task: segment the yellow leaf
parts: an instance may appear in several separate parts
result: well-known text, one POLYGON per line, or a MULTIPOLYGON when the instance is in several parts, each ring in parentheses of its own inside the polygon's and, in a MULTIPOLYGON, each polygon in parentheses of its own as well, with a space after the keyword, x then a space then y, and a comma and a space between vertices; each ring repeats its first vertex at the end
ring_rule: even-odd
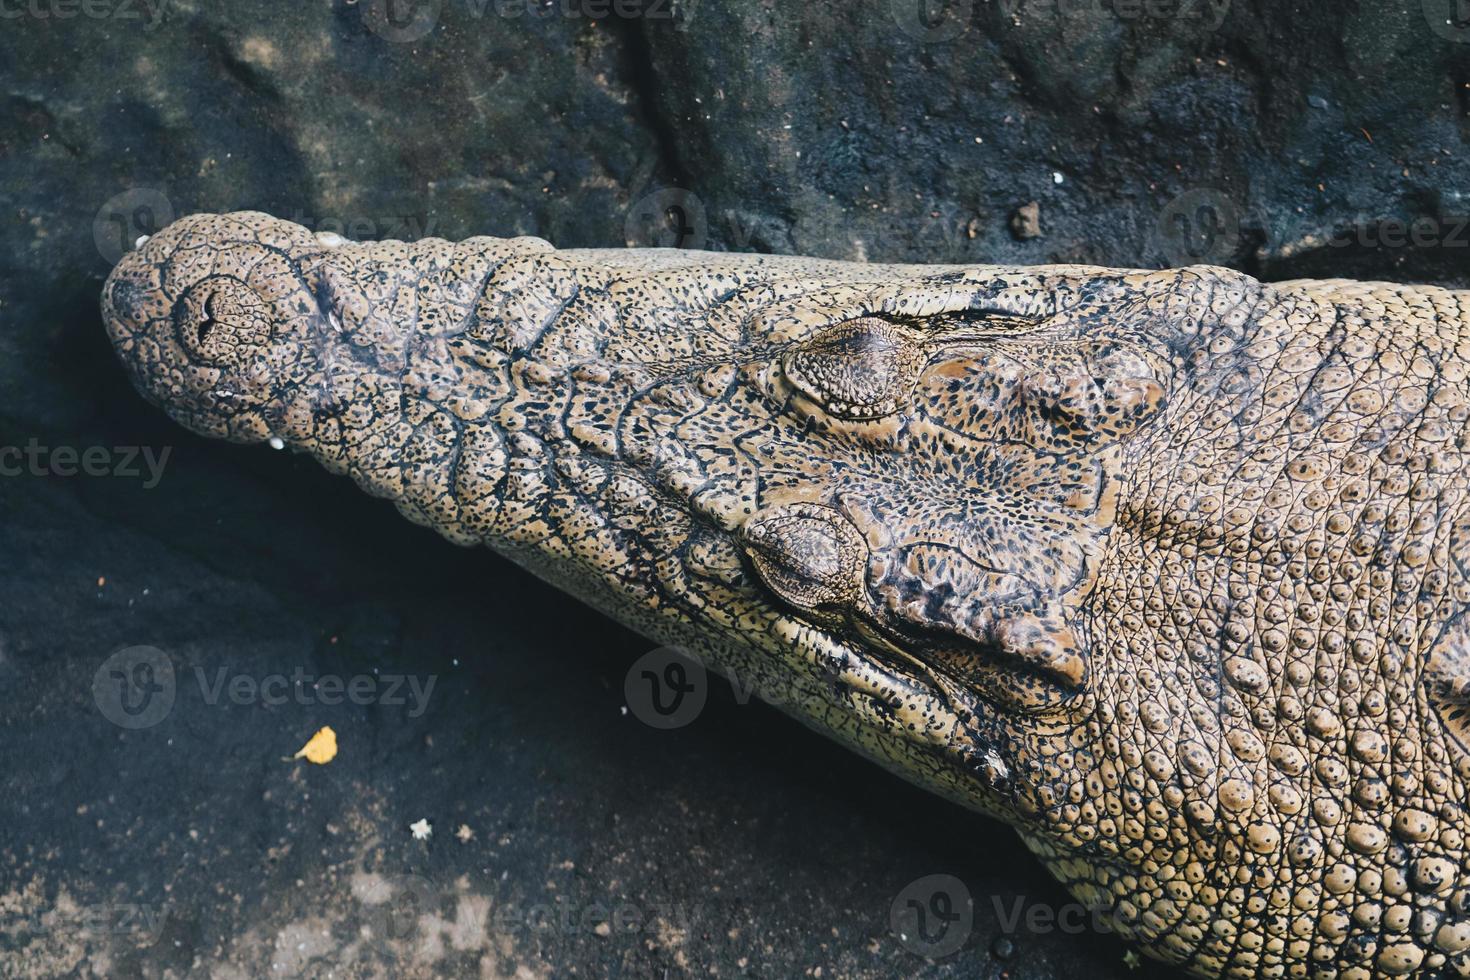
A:
POLYGON ((326 764, 334 759, 338 749, 336 735, 333 729, 328 726, 324 726, 315 733, 310 739, 292 758, 297 759, 304 757, 309 761, 316 764, 326 764))

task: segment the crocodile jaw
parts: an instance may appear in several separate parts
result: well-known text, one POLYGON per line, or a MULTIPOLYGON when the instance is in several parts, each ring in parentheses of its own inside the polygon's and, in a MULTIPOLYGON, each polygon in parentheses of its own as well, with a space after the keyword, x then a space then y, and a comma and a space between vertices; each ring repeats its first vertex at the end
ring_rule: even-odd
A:
MULTIPOLYGON (((970 513, 994 533, 1037 507, 1065 534, 1087 524, 1071 497, 1104 507, 1107 460, 1054 488, 1027 477, 974 509, 951 491, 961 472, 943 467, 897 487, 883 469, 902 456, 943 446, 970 464, 1028 468, 1035 457, 994 452, 948 390, 961 378, 980 401, 1017 382, 1014 352, 992 359, 986 345, 1048 343, 1032 335, 1056 309, 1058 289, 1037 289, 1031 274, 1000 270, 864 267, 805 260, 658 252, 558 253, 537 239, 347 245, 260 214, 184 218, 123 259, 103 289, 104 320, 139 390, 192 430, 244 442, 281 439, 461 544, 485 543, 644 633, 704 650, 715 668, 907 775, 986 811, 1016 820, 1015 779, 1027 766, 1004 719, 1017 706, 1049 717, 1034 730, 1055 731, 1058 707, 1079 711, 1087 667, 1056 594, 1086 592, 1080 554, 1000 569, 996 545, 939 528, 970 513), (831 596, 803 589, 802 523, 819 549, 828 530, 846 542, 831 596), (810 441, 869 446, 875 465, 847 477, 813 461, 810 441), (934 515, 904 524, 905 495, 931 495, 934 515), (925 606, 925 589, 951 597, 925 606)), ((1026 405, 991 404, 987 410, 1010 430, 1032 424, 1026 405)))

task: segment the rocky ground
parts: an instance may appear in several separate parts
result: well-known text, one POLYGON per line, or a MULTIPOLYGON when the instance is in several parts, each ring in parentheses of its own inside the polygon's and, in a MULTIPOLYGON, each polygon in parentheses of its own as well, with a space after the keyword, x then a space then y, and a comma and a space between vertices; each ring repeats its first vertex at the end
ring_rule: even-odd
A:
POLYGON ((240 977, 377 976, 1150 977, 1058 890, 1004 829, 916 792, 717 682, 693 723, 663 732, 625 710, 624 677, 649 646, 488 554, 452 548, 299 459, 194 439, 140 402, 113 361, 95 306, 109 264, 135 238, 188 211, 256 207, 355 238, 536 234, 562 245, 659 244, 877 260, 1230 264, 1267 279, 1337 275, 1470 284, 1470 29, 1449 0, 1323 6, 1315 13, 1242 0, 887 0, 801 6, 710 0, 375 0, 205 5, 186 0, 21 0, 0 6, 0 392, 0 976, 240 977), (325 766, 288 758, 323 724, 338 733, 339 755, 325 766), (890 923, 913 900, 931 916, 920 935, 890 923))

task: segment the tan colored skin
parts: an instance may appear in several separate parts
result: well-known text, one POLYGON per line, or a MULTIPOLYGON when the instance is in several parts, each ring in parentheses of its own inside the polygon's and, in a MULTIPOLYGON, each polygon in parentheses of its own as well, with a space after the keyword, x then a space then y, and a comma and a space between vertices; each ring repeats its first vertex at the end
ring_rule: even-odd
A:
POLYGON ((183 218, 120 262, 102 294, 107 328, 140 390, 193 431, 250 443, 277 436, 460 544, 484 543, 660 642, 682 643, 812 725, 918 782, 1011 823, 1061 880, 1151 954, 1206 977, 1470 975, 1470 880, 1466 842, 1467 543, 1470 293, 1383 284, 1303 282, 1267 286, 1227 270, 879 266, 698 252, 557 250, 537 238, 341 245, 260 213, 183 218))

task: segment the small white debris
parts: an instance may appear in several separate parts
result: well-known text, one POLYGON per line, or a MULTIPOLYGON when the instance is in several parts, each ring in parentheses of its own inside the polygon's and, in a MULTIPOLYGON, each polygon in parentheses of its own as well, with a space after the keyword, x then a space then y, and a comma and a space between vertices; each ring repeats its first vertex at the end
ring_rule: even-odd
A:
POLYGON ((284 440, 278 436, 271 436, 268 440, 268 445, 275 450, 283 450, 285 446, 284 440))
POLYGON ((475 831, 467 825, 462 823, 458 828, 455 835, 461 843, 467 843, 475 839, 475 831))
POLYGON ((432 834, 432 825, 426 818, 421 818, 409 826, 414 839, 419 840, 428 840, 432 834))
POLYGON ((327 231, 319 231, 315 233, 316 239, 323 245, 329 248, 335 248, 345 244, 346 240, 340 235, 336 233, 327 231))
POLYGON ((147 235, 143 235, 136 238, 134 245, 135 249, 141 248, 150 238, 151 236, 147 235))
POLYGON ((1052 180, 1054 184, 1059 185, 1063 184, 1065 179, 1062 173, 1053 171, 1052 176, 1052 180))

